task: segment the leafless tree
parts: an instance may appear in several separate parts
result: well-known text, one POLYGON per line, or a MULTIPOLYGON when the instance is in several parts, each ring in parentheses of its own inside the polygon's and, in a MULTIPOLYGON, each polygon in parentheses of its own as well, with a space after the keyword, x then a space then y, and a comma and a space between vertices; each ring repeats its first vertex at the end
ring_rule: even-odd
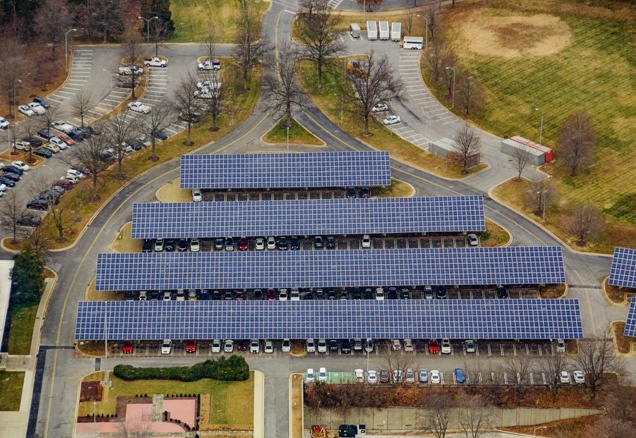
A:
POLYGON ((371 50, 363 74, 355 69, 347 70, 347 76, 351 87, 345 88, 344 93, 351 102, 355 102, 356 112, 365 121, 365 134, 369 135, 369 117, 371 116, 373 107, 379 103, 400 102, 407 100, 404 84, 400 78, 394 74, 394 70, 391 65, 386 55, 378 58, 371 50))
POLYGON ((206 52, 209 60, 213 59, 216 46, 218 38, 217 37, 216 28, 219 24, 208 21, 206 28, 206 34, 202 41, 202 45, 206 52))
POLYGON ((303 108, 307 97, 302 88, 297 81, 295 71, 295 63, 300 58, 300 54, 288 43, 284 43, 279 52, 278 63, 278 71, 276 75, 273 71, 264 78, 263 87, 268 109, 277 113, 282 110, 285 112, 285 121, 284 126, 288 127, 292 127, 292 115, 291 108, 293 104, 303 108))
POLYGON ((442 25, 442 19, 441 8, 442 0, 431 0, 426 4, 425 9, 425 16, 428 22, 428 31, 430 34, 430 39, 434 41, 436 32, 441 29, 442 25))
POLYGON ((472 166, 475 162, 479 162, 479 158, 481 149, 481 141, 479 136, 475 130, 469 124, 465 124, 457 133, 454 138, 453 151, 446 156, 448 160, 462 166, 462 173, 467 173, 468 167, 472 166))
POLYGON ((154 44, 155 51, 154 49, 155 56, 159 56, 158 51, 160 47, 165 47, 164 41, 167 36, 167 26, 164 20, 155 20, 153 24, 152 37, 154 44))
POLYGON ((63 114, 56 105, 51 105, 44 114, 40 115, 37 119, 39 123, 39 127, 44 130, 51 134, 55 132, 52 127, 54 122, 62 118, 63 114))
POLYGON ((467 438, 479 438, 485 434, 486 430, 491 427, 492 407, 488 406, 483 398, 479 395, 475 395, 464 401, 463 406, 459 412, 459 423, 462 430, 467 438))
POLYGON ((243 89, 248 91, 248 76, 250 71, 258 65, 260 59, 266 52, 268 48, 266 37, 260 35, 261 23, 259 18, 251 8, 247 4, 243 9, 241 18, 237 24, 234 40, 235 46, 233 54, 233 58, 241 70, 243 75, 243 89))
POLYGON ((432 395, 424 407, 426 411, 423 425, 426 430, 431 432, 436 438, 445 438, 449 425, 453 411, 452 406, 452 395, 445 393, 437 393, 432 395))
POLYGON ((519 176, 516 179, 517 183, 522 181, 522 174, 529 161, 530 157, 530 153, 528 147, 522 146, 524 147, 515 148, 512 155, 513 159, 513 162, 519 176))
POLYGON ((132 99, 136 99, 135 92, 135 88, 138 84, 139 79, 142 75, 142 73, 137 71, 136 66, 143 66, 143 42, 138 32, 134 31, 131 31, 126 35, 124 43, 121 47, 122 62, 123 66, 130 69, 129 74, 123 77, 131 84, 132 99))
POLYGON ((382 4, 384 0, 356 0, 358 4, 362 5, 366 5, 367 9, 367 11, 371 11, 372 10, 372 6, 378 6, 382 4))
POLYGON ((0 90, 6 96, 9 107, 9 118, 14 115, 13 106, 18 103, 14 101, 14 92, 17 99, 25 85, 23 81, 28 71, 28 64, 26 61, 26 47, 17 37, 4 35, 0 39, 0 90))
POLYGON ((471 74, 466 73, 461 75, 457 78, 456 91, 456 101, 464 108, 466 116, 470 114, 471 109, 480 108, 483 104, 484 95, 481 86, 476 79, 471 74))
POLYGON ((191 140, 191 125, 202 115, 204 106, 203 101, 195 96, 195 92, 199 91, 197 84, 197 78, 191 74, 182 79, 182 80, 174 94, 172 104, 179 117, 187 123, 187 141, 185 144, 189 146, 193 144, 191 140))
POLYGON ((539 368, 544 373, 550 389, 553 394, 556 395, 561 385, 560 379, 562 370, 564 371, 568 361, 565 355, 557 353, 557 354, 542 356, 538 361, 539 368))
POLYGON ((599 387, 601 386, 607 374, 612 373, 622 374, 625 370, 621 359, 616 354, 614 347, 613 336, 608 329, 599 331, 595 337, 586 338, 580 341, 580 353, 574 359, 584 373, 586 385, 590 388, 594 397, 599 387))
POLYGON ((337 39, 333 35, 337 33, 337 28, 341 21, 341 16, 332 13, 332 9, 324 2, 315 2, 313 9, 311 14, 302 15, 298 23, 298 32, 297 37, 304 46, 308 57, 315 60, 318 73, 318 86, 322 87, 323 68, 325 65, 327 58, 336 56, 344 51, 344 45, 337 39))
POLYGON ((150 135, 152 144, 152 156, 148 159, 155 161, 159 158, 156 157, 156 147, 157 137, 156 133, 165 129, 171 125, 174 120, 174 114, 172 106, 163 102, 152 106, 150 113, 145 116, 143 122, 142 120, 143 131, 150 135))
MULTIPOLYGON (((123 178, 122 162, 126 155, 129 146, 126 142, 137 129, 140 122, 135 118, 131 118, 127 117, 127 112, 115 112, 106 123, 103 135, 108 143, 109 147, 114 151, 114 155, 118 164, 118 177, 123 178)), ((139 120, 143 117, 147 117, 147 115, 140 115, 139 120)))
POLYGON ((51 239, 49 234, 46 229, 42 225, 38 224, 37 226, 33 227, 30 233, 27 238, 33 249, 45 262, 48 257, 51 244, 51 239))
POLYGON ((105 135, 93 136, 73 146, 69 159, 64 160, 67 164, 72 165, 80 164, 87 168, 90 173, 88 177, 92 180, 93 192, 88 201, 96 201, 100 198, 97 193, 97 189, 100 179, 110 165, 106 158, 106 149, 108 149, 107 139, 105 135))
POLYGON ((410 8, 407 10, 406 23, 405 29, 410 36, 412 33, 412 29, 414 22, 414 14, 413 12, 410 8))
POLYGON ((299 15, 301 20, 311 20, 316 11, 327 9, 329 0, 301 0, 300 5, 301 11, 299 15))
POLYGON ((570 177, 576 176, 579 169, 592 161, 594 157, 595 137, 594 130, 591 117, 586 111, 578 110, 568 116, 564 122, 559 132, 558 141, 559 148, 558 152, 570 170, 570 177))
POLYGON ((72 102, 71 101, 73 115, 81 120, 81 127, 84 127, 84 119, 94 106, 94 102, 90 91, 82 90, 74 96, 72 102))
POLYGON ((384 347, 382 352, 383 356, 384 368, 388 370, 390 377, 392 383, 403 383, 406 375, 407 369, 414 368, 414 355, 410 354, 404 354, 400 351, 393 349, 391 344, 387 342, 384 347), (398 381, 395 380, 396 372, 398 376, 398 381))
MULTIPOLYGON (((33 118, 29 118, 19 125, 14 128, 15 129, 17 128, 25 139, 30 139, 36 136, 38 129, 38 120, 33 118)), ((29 149, 29 156, 26 161, 29 163, 33 163, 36 161, 33 157, 33 144, 29 149)))
POLYGON ((556 207, 559 199, 559 191, 556 183, 553 178, 545 178, 538 181, 531 181, 528 188, 525 190, 523 198, 526 205, 531 206, 536 215, 541 215, 545 204, 546 211, 550 211, 556 207))
POLYGON ((43 177, 37 177, 32 180, 29 187, 32 194, 36 195, 40 194, 44 195, 41 199, 48 204, 48 213, 53 221, 58 233, 58 241, 65 241, 64 232, 72 226, 73 222, 66 216, 67 210, 66 208, 57 204, 57 200, 50 191, 50 182, 43 177))
POLYGON ((612 418, 608 416, 604 416, 597 422, 593 425, 589 431, 587 436, 591 437, 608 438, 625 438, 633 435, 634 431, 634 424, 624 420, 625 419, 620 419, 612 418))
POLYGON ((589 203, 575 204, 571 212, 564 218, 566 229, 576 237, 578 246, 584 246, 588 242, 596 238, 601 233, 604 224, 602 216, 598 209, 593 205, 589 203))
MULTIPOLYGON (((445 38, 440 34, 437 38, 429 42, 425 55, 428 67, 432 75, 431 79, 435 82, 439 81, 443 74, 447 71, 445 67, 453 67, 456 62, 456 56, 450 45, 447 43, 445 38)), ((451 92, 452 90, 452 73, 450 78, 451 86, 451 92)))
POLYGON ((46 0, 39 8, 35 18, 35 31, 41 40, 45 43, 50 45, 52 49, 51 58, 55 58, 56 47, 60 44, 64 42, 66 32, 71 24, 71 15, 68 9, 68 5, 66 0, 46 0))
POLYGON ((10 190, 5 194, 0 213, 2 220, 2 225, 5 230, 12 233, 13 239, 11 243, 17 243, 17 222, 20 216, 24 213, 24 209, 22 206, 22 199, 20 198, 15 190, 10 190))
POLYGON ((522 393, 523 387, 529 383, 530 369, 532 366, 532 361, 530 357, 526 355, 519 355, 512 357, 507 357, 504 362, 503 369, 506 373, 508 377, 508 381, 514 385, 517 393, 522 393))
POLYGON ((203 113, 208 115, 212 118, 213 124, 209 130, 214 132, 218 130, 217 123, 217 118, 227 110, 227 105, 229 90, 228 84, 224 84, 219 81, 218 74, 214 71, 206 72, 203 76, 210 84, 208 96, 202 100, 203 109, 203 113))

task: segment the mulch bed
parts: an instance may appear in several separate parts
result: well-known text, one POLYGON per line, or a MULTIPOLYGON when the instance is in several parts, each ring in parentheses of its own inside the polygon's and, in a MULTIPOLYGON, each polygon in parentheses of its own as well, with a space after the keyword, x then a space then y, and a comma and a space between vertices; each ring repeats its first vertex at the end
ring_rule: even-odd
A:
POLYGON ((89 401, 102 401, 102 387, 99 381, 91 381, 89 382, 81 382, 80 402, 89 401))

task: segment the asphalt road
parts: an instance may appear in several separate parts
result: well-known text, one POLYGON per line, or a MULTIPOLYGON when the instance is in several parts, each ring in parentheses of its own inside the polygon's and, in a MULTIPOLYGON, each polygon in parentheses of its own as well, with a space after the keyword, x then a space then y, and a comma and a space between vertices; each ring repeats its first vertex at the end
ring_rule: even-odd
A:
MULTIPOLYGON (((155 191, 178 176, 179 160, 173 160, 148 172, 131 182, 112 199, 96 217, 72 249, 52 254, 49 264, 60 276, 50 302, 42 332, 42 345, 48 347, 42 371, 41 397, 35 401, 29 436, 50 437, 72 436, 75 412, 71 407, 75 405, 79 383, 83 375, 95 369, 97 365, 93 359, 75 358, 72 350, 62 349, 73 345, 75 317, 78 302, 83 299, 86 288, 95 275, 97 253, 109 251, 109 246, 120 227, 131 219, 132 203, 155 201, 155 191)), ((287 402, 287 377, 290 371, 302 371, 309 367, 325 366, 332 370, 350 370, 358 367, 365 368, 366 358, 335 356, 320 358, 292 358, 286 355, 278 354, 270 357, 247 358, 251 366, 264 372, 266 376, 266 437, 282 437, 288 435, 287 402)), ((598 290, 601 279, 609 273, 610 258, 576 253, 566 248, 564 252, 567 280, 571 286, 568 298, 579 298, 586 336, 606 326, 609 321, 625 318, 627 309, 608 305, 598 290)), ((261 101, 253 113, 246 121, 225 137, 200 149, 197 153, 241 153, 257 150, 269 150, 258 140, 278 119, 269 115, 261 101)), ((402 163, 391 161, 394 176, 413 185, 419 194, 444 195, 487 194, 483 188, 473 186, 470 179, 455 182, 441 179, 402 163)), ((532 222, 487 198, 486 215, 510 230, 514 237, 512 245, 561 245, 558 241, 532 222)), ((370 150, 367 146, 342 131, 309 103, 304 112, 296 111, 297 119, 313 133, 327 142, 329 150, 370 150)), ((166 48, 171 64, 168 70, 166 95, 176 86, 179 77, 190 70, 194 58, 203 54, 202 47, 195 45, 176 45, 166 48)), ((271 40, 280 42, 289 38, 292 15, 284 10, 294 10, 294 3, 276 1, 264 20, 263 31, 271 40)), ((445 371, 455 366, 452 359, 440 358, 429 364, 445 371)), ((110 359, 100 362, 99 367, 110 369, 125 359, 110 359)), ((424 124, 421 129, 426 136, 440 135, 433 125, 424 124)), ((125 358, 136 364, 158 364, 156 360, 125 358)), ((110 52, 111 48, 93 48, 93 57, 99 57, 101 51, 110 52)), ((193 363, 191 359, 171 359, 165 363, 193 363)))

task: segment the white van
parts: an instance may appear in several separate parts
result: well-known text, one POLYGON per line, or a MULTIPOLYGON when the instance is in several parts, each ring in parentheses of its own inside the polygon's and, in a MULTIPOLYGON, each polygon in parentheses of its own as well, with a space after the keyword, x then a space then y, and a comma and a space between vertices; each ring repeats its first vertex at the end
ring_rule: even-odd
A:
POLYGON ((390 38, 389 23, 388 21, 380 21, 379 24, 379 39, 382 40, 389 40, 390 38))
POLYGON ((367 21, 367 32, 368 40, 377 40, 378 37, 377 26, 375 21, 367 21))
POLYGON ((361 31, 360 27, 357 23, 354 23, 350 24, 350 34, 352 38, 356 38, 356 39, 361 37, 361 31))
POLYGON ((391 28, 391 40, 395 42, 399 42, 401 39, 401 22, 393 22, 391 28))
POLYGON ((406 49, 417 50, 422 50, 423 46, 424 38, 422 37, 405 36, 403 40, 402 48, 406 49))

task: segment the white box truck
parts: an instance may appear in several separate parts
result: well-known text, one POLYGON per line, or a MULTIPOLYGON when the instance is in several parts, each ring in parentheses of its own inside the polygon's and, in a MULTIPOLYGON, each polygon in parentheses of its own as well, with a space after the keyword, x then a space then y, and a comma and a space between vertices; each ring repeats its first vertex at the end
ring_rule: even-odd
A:
POLYGON ((417 50, 422 50, 424 41, 424 37, 405 36, 403 42, 402 46, 404 49, 417 50))
POLYGON ((401 22, 393 22, 391 28, 391 40, 395 42, 399 42, 401 39, 401 22))
POLYGON ((390 38, 389 23, 388 21, 380 21, 379 24, 379 39, 382 40, 389 40, 390 38))
POLYGON ((367 32, 368 40, 376 40, 378 37, 376 21, 367 21, 367 32))
POLYGON ((357 23, 354 23, 350 24, 350 34, 353 38, 357 38, 356 39, 361 37, 361 31, 360 27, 357 23))

